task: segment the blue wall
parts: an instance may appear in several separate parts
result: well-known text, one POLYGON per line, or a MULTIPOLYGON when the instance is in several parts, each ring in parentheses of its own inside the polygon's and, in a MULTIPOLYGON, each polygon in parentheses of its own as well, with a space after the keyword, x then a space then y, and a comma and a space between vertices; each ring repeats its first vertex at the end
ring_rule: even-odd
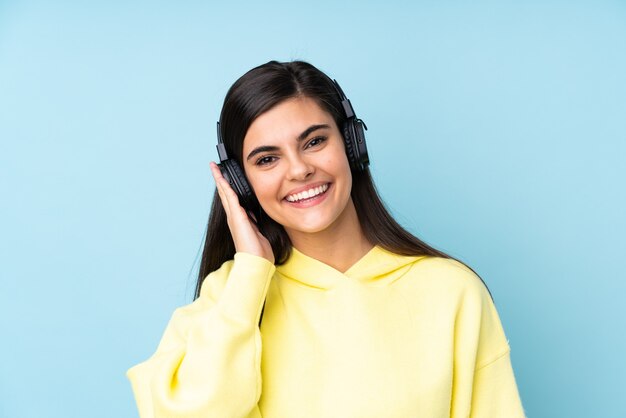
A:
POLYGON ((214 124, 228 86, 249 68, 270 60, 307 59, 339 80, 367 125, 373 173, 383 196, 400 221, 425 240, 471 264, 490 286, 512 347, 512 361, 528 417, 624 417, 625 336, 623 299, 626 289, 623 272, 626 194, 626 3, 617 1, 453 2, 345 2, 321 1, 304 5, 286 1, 213 6, 205 2, 69 2, 0 1, 0 357, 0 417, 132 417, 137 415, 124 370, 152 354, 173 308, 191 301, 197 261, 213 190, 208 161, 216 159, 214 124))

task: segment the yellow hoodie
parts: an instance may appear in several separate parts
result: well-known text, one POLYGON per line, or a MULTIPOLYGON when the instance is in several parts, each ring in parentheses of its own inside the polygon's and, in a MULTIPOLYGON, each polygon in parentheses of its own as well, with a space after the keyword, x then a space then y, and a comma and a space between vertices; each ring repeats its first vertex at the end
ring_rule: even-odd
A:
POLYGON ((264 418, 444 418, 520 418, 524 416, 509 356, 510 349, 495 308, 485 286, 471 270, 456 261, 441 258, 399 256, 376 246, 348 270, 343 273, 294 249, 286 264, 276 267, 264 258, 240 252, 205 279, 199 299, 176 310, 154 355, 128 371, 141 417, 264 418), (260 330, 258 324, 264 300, 265 307, 260 330))

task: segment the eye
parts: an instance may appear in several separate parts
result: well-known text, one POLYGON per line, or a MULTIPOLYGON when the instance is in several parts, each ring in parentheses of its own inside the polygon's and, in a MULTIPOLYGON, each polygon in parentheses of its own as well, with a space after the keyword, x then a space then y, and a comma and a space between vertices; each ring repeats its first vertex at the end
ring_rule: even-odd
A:
POLYGON ((276 157, 272 156, 263 156, 256 160, 255 165, 260 166, 268 165, 275 161, 276 157))
POLYGON ((327 138, 323 136, 313 138, 311 141, 310 140, 307 144, 305 148, 307 148, 317 146, 323 143, 327 138))

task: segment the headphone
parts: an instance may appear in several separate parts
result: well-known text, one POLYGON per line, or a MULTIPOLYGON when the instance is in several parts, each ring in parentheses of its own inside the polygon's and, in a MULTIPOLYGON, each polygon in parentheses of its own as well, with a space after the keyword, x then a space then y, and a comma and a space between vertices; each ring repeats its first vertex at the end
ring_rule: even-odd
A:
MULTIPOLYGON (((365 139, 364 131, 368 128, 361 119, 357 118, 350 101, 346 96, 336 80, 333 80, 334 87, 341 100, 342 107, 344 111, 345 119, 341 127, 343 134, 344 143, 346 152, 351 168, 356 171, 364 171, 369 164, 369 159, 365 139)), ((244 172, 235 159, 229 157, 222 139, 220 125, 220 120, 217 123, 217 138, 218 140, 217 149, 220 162, 218 165, 223 176, 229 183, 231 187, 238 195, 241 206, 249 212, 255 213, 258 208, 258 202, 245 176, 244 172)))

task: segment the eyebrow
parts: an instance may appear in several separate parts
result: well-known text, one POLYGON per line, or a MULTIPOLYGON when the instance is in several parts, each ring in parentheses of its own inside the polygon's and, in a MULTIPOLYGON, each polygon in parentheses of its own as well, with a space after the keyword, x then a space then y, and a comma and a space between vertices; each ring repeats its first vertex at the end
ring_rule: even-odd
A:
MULTIPOLYGON (((305 139, 313 132, 320 129, 330 128, 329 124, 316 124, 310 126, 301 133, 297 138, 297 142, 303 141, 305 139)), ((273 152, 279 150, 279 147, 270 145, 265 145, 256 148, 250 152, 250 153, 245 160, 249 160, 256 155, 263 152, 273 152)))

